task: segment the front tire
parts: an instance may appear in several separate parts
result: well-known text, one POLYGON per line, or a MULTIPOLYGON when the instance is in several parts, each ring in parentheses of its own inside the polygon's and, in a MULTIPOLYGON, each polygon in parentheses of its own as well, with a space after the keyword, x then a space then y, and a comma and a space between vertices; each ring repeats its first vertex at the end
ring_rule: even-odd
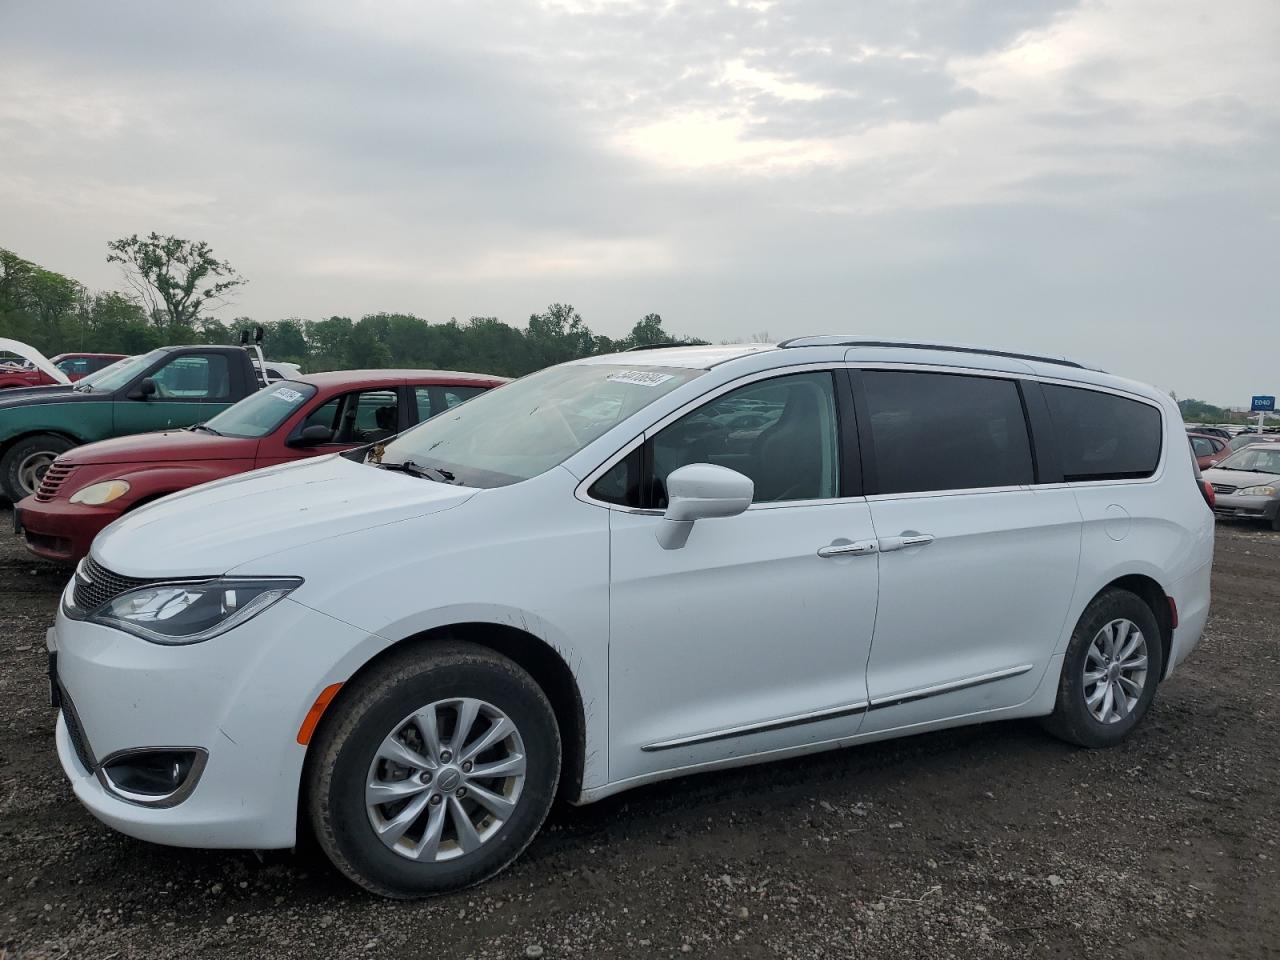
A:
POLYGON ((35 493, 44 474, 57 456, 74 446, 68 439, 52 434, 38 434, 21 439, 8 448, 0 460, 0 484, 6 497, 14 504, 28 495, 35 493))
POLYGON ((326 717, 308 758, 308 813, 318 841, 334 865, 354 882, 382 896, 407 900, 461 889, 491 877, 514 861, 536 835, 554 799, 561 763, 561 746, 554 712, 543 691, 526 671, 510 660, 476 644, 451 642, 410 647, 350 683, 326 717))
POLYGON ((1159 625, 1149 606, 1139 596, 1125 590, 1111 589, 1097 596, 1084 611, 1071 638, 1063 664, 1055 710, 1044 722, 1044 726, 1059 738, 1084 747, 1101 748, 1114 746, 1125 740, 1150 707, 1163 670, 1163 650, 1159 625))

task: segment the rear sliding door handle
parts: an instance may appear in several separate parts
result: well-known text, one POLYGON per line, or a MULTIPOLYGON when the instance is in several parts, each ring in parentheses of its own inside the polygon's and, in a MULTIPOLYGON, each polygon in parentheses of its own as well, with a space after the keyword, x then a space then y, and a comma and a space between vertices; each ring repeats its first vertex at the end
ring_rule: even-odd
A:
POLYGON ((876 540, 865 540, 853 542, 837 542, 817 549, 817 555, 822 558, 836 558, 846 556, 870 555, 877 552, 878 546, 876 540))
POLYGON ((882 538, 878 541, 879 552, 890 552, 916 546, 922 546, 934 542, 934 536, 925 534, 914 534, 894 537, 882 538))

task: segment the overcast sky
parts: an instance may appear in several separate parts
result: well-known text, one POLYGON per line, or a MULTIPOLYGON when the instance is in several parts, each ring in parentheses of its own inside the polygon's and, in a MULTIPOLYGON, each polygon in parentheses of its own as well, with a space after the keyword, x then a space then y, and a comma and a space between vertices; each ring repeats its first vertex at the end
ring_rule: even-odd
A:
POLYGON ((224 318, 411 312, 432 320, 493 314, 516 325, 551 301, 573 302, 594 330, 620 336, 645 312, 659 311, 670 330, 716 340, 838 331, 947 340, 1063 354, 1191 396, 1239 405, 1253 392, 1280 393, 1280 1, 1118 0, 1114 3, 1005 0, 864 3, 857 0, 543 0, 204 3, 0 0, 0 245, 101 289, 122 286, 104 259, 107 239, 152 230, 207 240, 250 281, 224 318))

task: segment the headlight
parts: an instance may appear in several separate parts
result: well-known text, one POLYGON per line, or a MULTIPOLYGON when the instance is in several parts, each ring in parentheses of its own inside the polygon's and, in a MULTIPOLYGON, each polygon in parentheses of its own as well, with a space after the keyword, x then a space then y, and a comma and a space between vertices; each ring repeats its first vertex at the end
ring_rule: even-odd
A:
POLYGON ((1276 496, 1277 492, 1277 487, 1273 486, 1254 486, 1241 489, 1235 492, 1239 495, 1271 497, 1276 496))
POLYGON ((152 584, 126 592, 105 603, 88 617, 90 621, 127 631, 152 642, 169 645, 191 644, 210 639, 244 623, 280 600, 303 582, 297 578, 242 579, 225 578, 201 582, 152 584))
POLYGON ((89 485, 75 492, 70 498, 70 503, 81 503, 89 505, 102 505, 118 499, 129 491, 131 485, 126 481, 117 479, 89 485))

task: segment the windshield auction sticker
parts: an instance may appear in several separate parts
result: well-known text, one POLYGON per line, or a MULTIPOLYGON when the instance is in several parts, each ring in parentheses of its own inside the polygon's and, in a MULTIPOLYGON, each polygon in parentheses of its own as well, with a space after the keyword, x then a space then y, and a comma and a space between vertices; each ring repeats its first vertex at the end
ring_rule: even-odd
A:
POLYGON ((296 402, 302 397, 301 393, 285 387, 279 387, 273 391, 272 396, 276 397, 290 403, 296 402))
POLYGON ((672 378, 673 375, 661 373, 636 370, 628 370, 608 375, 606 379, 610 381, 619 382, 651 387, 659 385, 672 378))

